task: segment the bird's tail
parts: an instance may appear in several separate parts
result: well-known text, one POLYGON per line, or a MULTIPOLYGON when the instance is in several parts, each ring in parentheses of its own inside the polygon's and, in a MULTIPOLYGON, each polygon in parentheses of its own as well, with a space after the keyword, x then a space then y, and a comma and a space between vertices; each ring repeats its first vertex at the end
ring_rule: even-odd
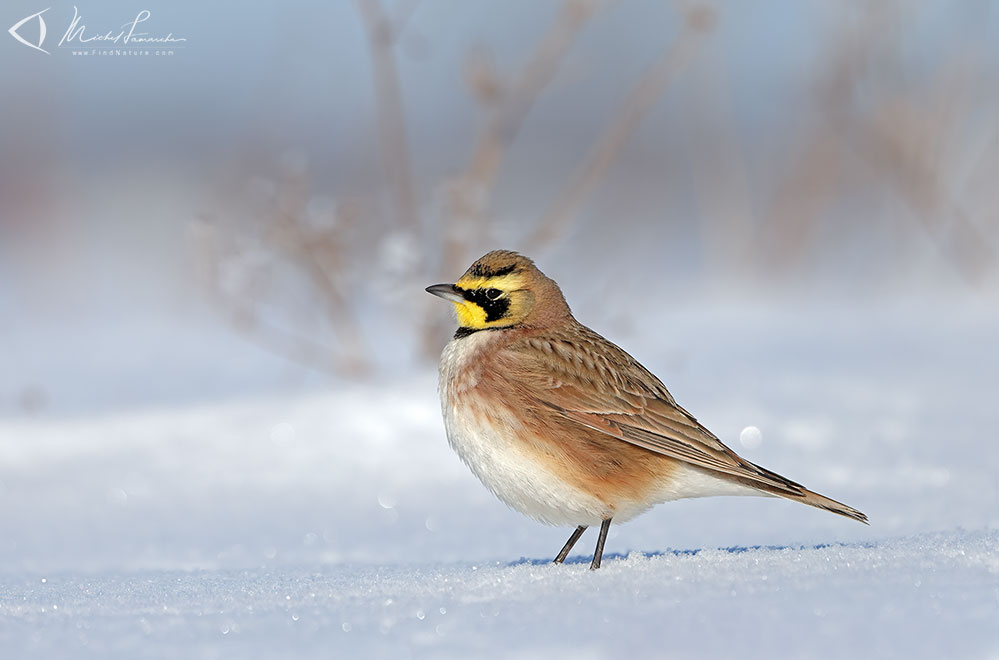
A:
POLYGON ((842 503, 801 487, 801 494, 778 493, 784 497, 799 501, 805 504, 841 515, 863 523, 868 525, 868 519, 866 515, 860 511, 842 503))
POLYGON ((847 517, 869 525, 867 516, 860 511, 842 503, 812 491, 803 486, 765 468, 750 464, 767 479, 756 482, 753 486, 768 493, 793 500, 847 517))

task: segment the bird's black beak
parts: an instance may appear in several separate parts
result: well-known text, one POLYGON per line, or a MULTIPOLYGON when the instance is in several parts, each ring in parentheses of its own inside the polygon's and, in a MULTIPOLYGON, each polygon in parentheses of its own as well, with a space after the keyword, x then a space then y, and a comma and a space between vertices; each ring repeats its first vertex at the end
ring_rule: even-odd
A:
POLYGON ((452 284, 443 283, 430 286, 426 288, 427 292, 452 302, 459 303, 466 302, 460 290, 452 284))

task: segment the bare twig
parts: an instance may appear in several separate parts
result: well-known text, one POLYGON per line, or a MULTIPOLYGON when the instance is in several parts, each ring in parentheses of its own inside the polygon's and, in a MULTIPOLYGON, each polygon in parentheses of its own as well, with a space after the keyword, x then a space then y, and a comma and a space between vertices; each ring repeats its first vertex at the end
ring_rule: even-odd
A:
POLYGON ((397 224, 410 232, 417 231, 418 217, 411 173, 411 160, 406 133, 404 108, 394 50, 396 35, 378 0, 357 0, 359 11, 367 29, 372 60, 378 120, 381 162, 386 174, 393 201, 397 224))
POLYGON ((716 41, 705 48, 692 64, 687 78, 692 82, 694 101, 689 117, 690 156, 705 263, 705 274, 715 274, 721 282, 731 281, 733 275, 744 277, 754 252, 755 228, 753 205, 748 172, 736 125, 737 114, 728 93, 731 87, 726 65, 721 56, 724 44, 716 41))
POLYGON ((268 352, 319 370, 347 377, 359 377, 370 371, 369 356, 354 314, 356 307, 343 291, 345 260, 342 252, 350 220, 349 213, 337 214, 337 221, 333 225, 314 228, 306 225, 307 203, 310 197, 308 180, 303 166, 291 173, 288 180, 278 185, 272 200, 259 213, 263 222, 261 235, 250 239, 251 248, 245 247, 247 237, 229 231, 225 243, 212 216, 204 215, 190 227, 188 234, 201 276, 208 290, 239 332, 268 352), (273 278, 270 272, 254 265, 256 251, 272 255, 264 260, 272 269, 274 264, 300 269, 314 288, 323 313, 336 340, 330 344, 315 342, 300 332, 286 329, 264 321, 261 315, 264 285, 273 278), (237 276, 234 280, 224 275, 226 262, 231 263, 237 276))
POLYGON ((280 209, 274 238, 289 255, 291 262, 300 266, 320 292, 320 298, 326 309, 326 315, 340 343, 338 362, 353 374, 361 374, 368 371, 367 351, 355 318, 352 312, 352 305, 342 291, 342 266, 345 260, 341 250, 341 243, 331 231, 309 231, 302 225, 302 218, 306 212, 304 202, 308 195, 303 189, 301 194, 291 196, 285 207, 280 209))
POLYGON ((524 119, 546 86, 550 83, 581 31, 594 14, 594 4, 585 0, 566 0, 532 55, 510 85, 500 91, 493 72, 484 67, 469 82, 481 99, 488 103, 490 111, 473 151, 469 164, 463 176, 447 187, 446 234, 447 238, 441 266, 448 272, 456 271, 468 258, 466 236, 481 236, 485 230, 485 218, 496 176, 508 146, 519 132, 524 119), (459 224, 464 225, 463 231, 456 231, 459 224))
POLYGON ((851 22, 840 28, 818 74, 814 91, 819 120, 807 128, 808 132, 794 139, 795 150, 788 173, 780 182, 762 215, 764 221, 756 247, 766 269, 782 277, 801 265, 809 251, 815 248, 814 241, 823 216, 836 202, 842 174, 843 142, 856 112, 853 106, 855 88, 873 59, 875 47, 885 47, 898 32, 893 29, 900 21, 896 6, 885 4, 868 13, 859 26, 851 22))
MULTIPOLYGON (((991 226, 993 232, 999 228, 999 191, 996 186, 996 174, 999 170, 999 129, 996 129, 989 140, 985 142, 983 149, 975 161, 964 187, 960 192, 959 197, 964 200, 971 200, 972 207, 977 210, 982 217, 983 224, 987 227, 991 226)), ((999 237, 993 235, 993 240, 999 237)))
POLYGON ((976 226, 950 192, 934 166, 937 151, 915 148, 912 136, 927 133, 921 123, 910 123, 896 107, 880 118, 879 123, 863 127, 863 136, 858 142, 858 152, 867 163, 887 176, 886 180, 900 194, 944 258, 970 284, 981 285, 999 265, 999 256, 980 228, 976 226))
POLYGON ((819 226, 821 214, 830 208, 836 199, 842 155, 839 142, 834 133, 822 127, 816 130, 801 149, 789 174, 780 182, 767 216, 769 224, 764 251, 773 258, 771 265, 779 264, 786 270, 791 267, 800 265, 800 260, 811 247, 815 229, 819 226))
POLYGON ((420 4, 420 0, 403 0, 397 3, 395 16, 392 20, 392 37, 397 44, 406 30, 420 4))
POLYGON ((535 251, 547 245, 563 233, 584 205, 587 198, 600 181, 630 136, 665 91, 672 80, 683 69, 693 56, 703 37, 713 26, 713 14, 706 8, 701 7, 688 12, 680 35, 667 47, 626 97, 604 131, 571 177, 569 182, 543 216, 536 229, 524 242, 528 248, 535 251))
POLYGON ((220 302, 230 321, 230 325, 246 339, 266 352, 312 370, 337 376, 354 378, 363 374, 358 365, 350 356, 337 356, 328 346, 311 340, 299 334, 261 320, 254 305, 224 297, 220 302))

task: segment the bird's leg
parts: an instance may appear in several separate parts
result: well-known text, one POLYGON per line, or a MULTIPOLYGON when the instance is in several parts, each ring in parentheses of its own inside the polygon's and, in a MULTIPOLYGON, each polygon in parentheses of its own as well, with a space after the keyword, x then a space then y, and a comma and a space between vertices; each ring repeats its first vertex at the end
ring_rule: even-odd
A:
POLYGON ((564 546, 553 561, 553 563, 559 564, 563 562, 573 547, 588 527, 580 524, 573 532, 564 546))
POLYGON ((602 556, 607 534, 612 520, 609 518, 602 521, 601 527, 590 569, 593 570, 598 569, 601 565, 602 556))

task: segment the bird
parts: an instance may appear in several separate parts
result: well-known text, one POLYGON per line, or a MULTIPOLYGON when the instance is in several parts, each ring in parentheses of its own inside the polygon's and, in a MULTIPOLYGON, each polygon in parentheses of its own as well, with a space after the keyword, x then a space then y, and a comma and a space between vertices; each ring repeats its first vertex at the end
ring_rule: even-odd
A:
POLYGON ((576 527, 553 561, 560 565, 589 526, 601 525, 590 568, 599 569, 611 520, 624 523, 663 501, 719 495, 779 496, 867 523, 867 515, 742 458, 677 403, 662 382, 628 353, 575 319, 558 284, 538 269, 532 259, 510 250, 494 250, 477 259, 456 282, 427 286, 426 291, 454 304, 458 328, 441 353, 438 390, 448 443, 486 488, 511 508, 544 524, 576 527))

